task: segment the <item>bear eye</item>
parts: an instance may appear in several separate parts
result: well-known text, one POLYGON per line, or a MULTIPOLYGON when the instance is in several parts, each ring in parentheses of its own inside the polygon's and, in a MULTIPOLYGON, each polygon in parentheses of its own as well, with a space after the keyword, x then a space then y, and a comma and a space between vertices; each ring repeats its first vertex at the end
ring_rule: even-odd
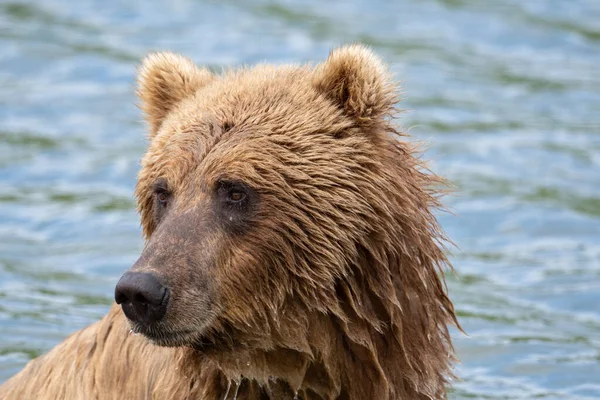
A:
POLYGON ((247 197, 246 193, 240 190, 236 189, 231 189, 228 194, 228 200, 235 203, 243 201, 247 197))
POLYGON ((156 198, 159 203, 163 206, 167 206, 166 205, 168 201, 169 197, 168 193, 160 191, 162 192, 156 192, 156 198))
POLYGON ((235 209, 242 210, 251 200, 252 189, 242 182, 236 181, 220 180, 218 184, 217 192, 221 202, 228 206, 235 206, 235 209))
POLYGON ((153 194, 156 202, 162 207, 166 207, 171 197, 171 192, 168 188, 166 180, 163 178, 157 180, 153 186, 153 194))
POLYGON ((259 198, 258 193, 251 187, 244 182, 239 180, 219 180, 215 189, 215 205, 216 216, 226 230, 232 234, 240 234, 250 227, 255 218, 259 198))

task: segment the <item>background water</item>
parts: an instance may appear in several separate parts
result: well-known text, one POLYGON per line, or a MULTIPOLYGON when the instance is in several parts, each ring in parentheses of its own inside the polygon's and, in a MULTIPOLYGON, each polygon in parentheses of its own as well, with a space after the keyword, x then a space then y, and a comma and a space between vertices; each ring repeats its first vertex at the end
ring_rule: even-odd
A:
POLYGON ((438 0, 328 2, 320 1, 213 1, 186 0, 154 1, 48 0, 9 2, 2 0, 0 10, 0 382, 19 370, 28 360, 50 349, 68 334, 100 318, 110 306, 115 282, 137 257, 143 244, 131 194, 145 144, 141 115, 134 105, 133 84, 136 63, 148 50, 168 49, 185 53, 199 63, 218 68, 267 60, 276 63, 322 60, 334 45, 357 41, 372 45, 391 65, 405 92, 403 124, 416 138, 427 141, 433 169, 451 179, 460 191, 446 202, 457 215, 440 215, 442 224, 459 247, 452 256, 457 272, 450 280, 450 290, 468 337, 453 332, 461 362, 452 399, 598 399, 600 390, 600 0, 506 1, 438 0))

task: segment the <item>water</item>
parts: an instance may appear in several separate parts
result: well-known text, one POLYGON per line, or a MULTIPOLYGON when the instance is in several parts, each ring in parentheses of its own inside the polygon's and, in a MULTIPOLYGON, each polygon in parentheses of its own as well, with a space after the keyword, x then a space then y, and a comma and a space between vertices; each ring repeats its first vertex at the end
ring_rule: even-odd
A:
POLYGON ((127 2, 39 0, 24 2, 0 1, 0 381, 17 372, 26 361, 46 351, 73 331, 99 319, 109 307, 115 282, 141 251, 142 241, 132 195, 139 159, 145 148, 143 125, 132 94, 136 62, 150 49, 168 49, 185 53, 199 63, 215 68, 266 61, 277 63, 319 60, 336 44, 358 41, 371 45, 390 62, 393 71, 404 83, 403 124, 417 139, 426 140, 433 169, 454 181, 459 193, 446 201, 457 216, 440 214, 442 224, 459 247, 452 256, 457 272, 448 283, 467 337, 453 332, 461 362, 452 399, 600 399, 600 2, 595 0, 547 1, 508 0, 500 2, 465 0, 357 1, 353 2, 289 1, 206 2, 187 0, 127 2))

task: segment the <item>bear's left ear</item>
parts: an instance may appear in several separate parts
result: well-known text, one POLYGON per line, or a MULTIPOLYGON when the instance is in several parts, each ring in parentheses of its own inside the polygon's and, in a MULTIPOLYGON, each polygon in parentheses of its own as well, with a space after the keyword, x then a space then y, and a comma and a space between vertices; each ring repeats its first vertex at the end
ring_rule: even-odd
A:
POLYGON ((390 111, 397 100, 396 95, 396 87, 386 66, 372 51, 361 45, 350 45, 332 51, 326 61, 316 66, 314 73, 313 84, 316 89, 342 108, 346 114, 357 119, 359 123, 369 124, 390 111))
POLYGON ((168 52, 154 53, 147 56, 139 69, 137 81, 138 85, 137 95, 141 101, 141 107, 149 124, 151 139, 158 131, 163 121, 175 105, 185 98, 195 93, 198 89, 207 84, 213 79, 212 73, 204 68, 200 69, 190 60, 180 55, 168 52))

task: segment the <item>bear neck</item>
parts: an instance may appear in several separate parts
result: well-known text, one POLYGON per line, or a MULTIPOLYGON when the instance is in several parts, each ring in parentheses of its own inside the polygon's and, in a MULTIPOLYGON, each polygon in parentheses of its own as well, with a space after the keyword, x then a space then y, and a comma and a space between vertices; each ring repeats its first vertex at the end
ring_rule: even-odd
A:
POLYGON ((445 326, 447 321, 430 321, 420 308, 410 305, 420 297, 414 293, 407 293, 403 298, 411 300, 409 304, 399 304, 396 315, 375 292, 363 288, 361 298, 351 289, 357 282, 337 287, 337 294, 342 300, 338 308, 327 313, 319 311, 301 314, 301 310, 288 310, 289 318, 279 322, 280 330, 272 329, 279 324, 272 320, 268 330, 269 344, 262 343, 261 347, 239 347, 233 351, 207 355, 192 349, 186 349, 180 367, 189 371, 186 375, 202 381, 202 385, 190 385, 203 388, 201 398, 225 400, 230 399, 302 399, 309 400, 342 399, 352 400, 373 399, 444 399, 446 382, 450 376, 449 365, 453 360, 445 326))

